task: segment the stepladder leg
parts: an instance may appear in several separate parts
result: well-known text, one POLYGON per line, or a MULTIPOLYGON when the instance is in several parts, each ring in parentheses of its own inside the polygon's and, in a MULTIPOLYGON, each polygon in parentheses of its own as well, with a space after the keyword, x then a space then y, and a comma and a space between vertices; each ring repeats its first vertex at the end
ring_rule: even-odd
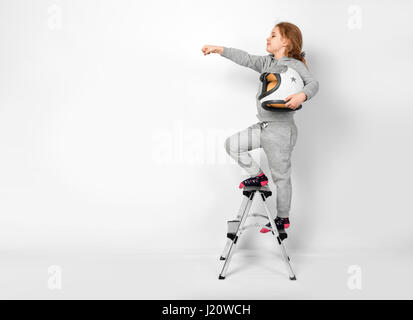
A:
MULTIPOLYGON (((243 197, 242 203, 238 211, 237 215, 236 220, 241 220, 241 218, 243 215, 247 207, 248 201, 249 203, 249 198, 247 197, 243 197)), ((223 251, 220 257, 220 260, 225 260, 228 254, 230 247, 231 243, 233 242, 233 238, 230 238, 227 232, 227 241, 223 251)), ((235 235, 237 230, 234 231, 234 237, 235 235)))
POLYGON ((296 277, 290 263, 290 259, 287 253, 283 242, 279 232, 274 221, 275 218, 273 216, 267 205, 265 198, 263 196, 264 207, 268 217, 270 224, 271 224, 272 234, 274 234, 276 240, 281 250, 281 253, 286 266, 287 270, 288 271, 290 280, 296 280, 296 277))
POLYGON ((233 240, 229 239, 228 238, 224 249, 223 252, 220 257, 220 260, 225 260, 228 254, 229 249, 231 244, 233 240))
POLYGON ((247 217, 252 204, 252 202, 255 192, 252 192, 249 196, 244 198, 237 218, 240 217, 241 219, 233 239, 228 239, 223 255, 221 256, 221 260, 225 260, 223 267, 219 276, 219 279, 225 279, 226 275, 231 259, 236 247, 241 231, 247 217))

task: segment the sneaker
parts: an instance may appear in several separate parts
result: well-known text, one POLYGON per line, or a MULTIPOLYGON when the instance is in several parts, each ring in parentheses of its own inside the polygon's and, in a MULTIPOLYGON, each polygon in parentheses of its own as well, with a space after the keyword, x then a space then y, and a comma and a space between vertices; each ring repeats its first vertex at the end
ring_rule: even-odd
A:
MULTIPOLYGON (((288 228, 290 225, 289 218, 283 218, 277 217, 274 221, 278 230, 282 230, 288 228)), ((270 230, 264 227, 259 231, 262 233, 266 233, 270 231, 270 230)), ((269 223, 266 224, 267 227, 271 227, 271 224, 269 223)))
POLYGON ((239 188, 241 189, 245 187, 254 186, 264 186, 268 184, 268 178, 264 175, 266 174, 262 173, 256 176, 245 180, 240 183, 239 188))

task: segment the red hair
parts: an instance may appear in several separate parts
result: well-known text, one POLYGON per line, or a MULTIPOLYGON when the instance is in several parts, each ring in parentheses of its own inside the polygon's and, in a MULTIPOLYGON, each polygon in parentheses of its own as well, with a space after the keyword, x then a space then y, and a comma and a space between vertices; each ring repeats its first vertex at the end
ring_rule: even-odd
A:
POLYGON ((275 25, 276 28, 277 26, 282 37, 289 40, 289 44, 287 46, 286 51, 286 55, 301 61, 308 67, 306 63, 305 57, 305 53, 302 52, 303 40, 301 30, 295 25, 291 23, 287 22, 281 22, 275 25))

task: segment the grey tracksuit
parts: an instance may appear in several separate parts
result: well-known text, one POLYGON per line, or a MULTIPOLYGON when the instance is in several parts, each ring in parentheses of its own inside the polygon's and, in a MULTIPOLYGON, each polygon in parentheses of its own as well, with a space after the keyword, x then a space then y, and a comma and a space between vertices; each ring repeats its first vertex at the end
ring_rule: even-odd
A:
MULTIPOLYGON (((226 139, 225 146, 227 152, 241 167, 245 169, 250 176, 256 176, 261 170, 260 165, 252 158, 248 151, 262 147, 266 155, 271 172, 272 179, 276 186, 277 192, 277 216, 282 217, 288 217, 290 209, 292 196, 291 173, 291 155, 297 139, 297 128, 294 119, 294 113, 297 111, 285 112, 276 112, 268 111, 262 108, 258 99, 261 89, 262 84, 258 76, 257 80, 260 84, 256 95, 257 105, 257 117, 260 121, 234 134, 226 139)), ((281 65, 286 65, 296 70, 300 75, 304 81, 304 85, 303 91, 306 95, 308 100, 312 98, 318 91, 318 82, 316 81, 302 62, 293 58, 283 57, 277 61, 272 54, 264 56, 251 55, 244 51, 239 49, 224 47, 224 51, 222 55, 238 64, 252 69, 260 73, 269 72, 278 72, 277 67, 281 65)))
MULTIPOLYGON (((303 80, 304 84, 303 92, 306 94, 308 100, 312 98, 317 93, 319 85, 304 64, 300 61, 293 58, 286 57, 276 60, 272 54, 270 54, 263 56, 249 54, 245 51, 239 49, 224 47, 222 56, 231 60, 239 65, 251 68, 261 74, 265 72, 278 72, 277 69, 280 65, 284 65, 290 67, 298 72, 303 80)), ((262 87, 262 82, 258 80, 260 75, 258 75, 257 80, 259 84, 258 90, 256 95, 257 111, 257 118, 261 121, 271 121, 275 120, 284 121, 293 121, 293 118, 296 111, 286 112, 275 112, 266 110, 261 107, 258 97, 260 95, 262 87)), ((305 104, 303 104, 303 109, 305 108, 305 104)))

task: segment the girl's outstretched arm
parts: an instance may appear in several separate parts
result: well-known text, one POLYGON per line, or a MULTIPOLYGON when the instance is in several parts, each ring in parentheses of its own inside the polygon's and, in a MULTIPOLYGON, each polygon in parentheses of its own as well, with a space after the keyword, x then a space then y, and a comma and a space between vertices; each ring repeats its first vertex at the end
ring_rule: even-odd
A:
POLYGON ((208 45, 203 46, 202 51, 205 55, 212 53, 217 53, 224 57, 225 57, 240 65, 250 68, 260 73, 261 73, 265 65, 270 58, 269 54, 266 56, 262 56, 254 55, 250 54, 245 51, 239 49, 220 46, 208 45))
POLYGON ((269 55, 263 56, 249 54, 249 53, 245 51, 240 49, 227 47, 223 47, 222 56, 229 59, 238 64, 252 69, 262 74, 262 70, 265 68, 265 65, 269 59, 269 55))

